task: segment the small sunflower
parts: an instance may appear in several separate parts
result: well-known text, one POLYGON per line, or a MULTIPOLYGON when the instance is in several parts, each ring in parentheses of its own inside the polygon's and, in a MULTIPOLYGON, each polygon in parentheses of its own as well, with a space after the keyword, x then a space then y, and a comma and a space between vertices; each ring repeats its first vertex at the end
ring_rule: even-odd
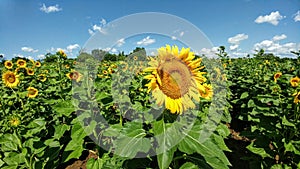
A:
POLYGON ((148 88, 148 92, 152 91, 152 96, 156 99, 156 103, 160 106, 164 103, 166 108, 170 110, 171 113, 175 113, 182 114, 186 110, 190 108, 195 108, 195 104, 193 103, 193 99, 199 102, 200 96, 199 89, 205 89, 202 85, 206 80, 206 78, 202 76, 205 73, 199 71, 205 67, 200 67, 201 62, 201 58, 195 59, 195 55, 192 51, 191 53, 189 48, 182 48, 180 53, 177 46, 166 45, 166 47, 162 47, 158 49, 158 58, 150 58, 149 67, 144 70, 144 72, 151 72, 151 74, 143 77, 151 81, 146 85, 148 88))
POLYGON ((17 66, 21 68, 25 68, 26 66, 26 61, 22 59, 18 59, 17 62, 17 66))
POLYGON ((213 95, 213 93, 212 86, 209 84, 205 84, 207 83, 203 84, 204 90, 202 89, 203 90, 200 89, 199 91, 202 98, 207 99, 211 99, 213 95))
POLYGON ((106 75, 107 73, 108 75, 108 71, 107 70, 103 70, 102 73, 106 75))
POLYGON ((38 76, 38 80, 44 82, 45 82, 47 78, 46 78, 45 74, 39 74, 38 76))
POLYGON ((74 70, 71 70, 71 72, 66 74, 66 75, 69 79, 74 80, 77 82, 79 82, 81 80, 82 76, 80 73, 74 70))
POLYGON ((31 75, 30 76, 34 75, 34 73, 35 73, 33 69, 29 68, 26 68, 27 75, 31 75))
POLYGON ((7 69, 12 69, 13 65, 12 61, 8 60, 7 62, 6 60, 4 64, 7 69))
POLYGON ((274 82, 277 83, 277 79, 281 77, 282 73, 280 72, 278 72, 274 74, 274 82))
POLYGON ((297 87, 298 86, 300 82, 300 78, 296 76, 297 77, 292 78, 290 81, 291 86, 293 87, 297 87))
POLYGON ((139 59, 137 58, 139 57, 135 56, 133 58, 135 61, 139 59))
POLYGON ((57 53, 61 56, 65 58, 67 57, 67 56, 63 50, 59 50, 57 53))
POLYGON ((297 104, 300 102, 300 91, 298 92, 297 92, 293 94, 294 98, 294 103, 297 104))
POLYGON ((38 94, 38 89, 37 89, 33 87, 29 87, 27 88, 28 94, 26 95, 30 98, 35 98, 38 94))
POLYGON ((36 61, 35 64, 36 67, 41 67, 41 63, 38 61, 36 61))
POLYGON ((17 117, 11 117, 9 121, 10 125, 14 127, 16 127, 21 123, 19 118, 17 117))
POLYGON ((68 65, 67 63, 65 66, 66 69, 69 69, 70 67, 69 63, 68 65))
POLYGON ((19 75, 16 74, 16 73, 9 71, 8 71, 3 74, 2 75, 2 80, 6 86, 12 88, 16 87, 19 83, 20 82, 19 79, 19 75))

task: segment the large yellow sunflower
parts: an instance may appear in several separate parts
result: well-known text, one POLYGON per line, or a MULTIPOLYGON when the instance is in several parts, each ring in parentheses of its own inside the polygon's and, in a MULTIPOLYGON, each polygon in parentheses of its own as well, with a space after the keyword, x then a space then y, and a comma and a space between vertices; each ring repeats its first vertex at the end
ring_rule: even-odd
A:
POLYGON ((290 82, 292 87, 297 87, 298 86, 300 82, 300 78, 296 76, 297 77, 291 78, 290 82))
POLYGON ((41 67, 41 63, 38 61, 36 61, 35 64, 36 67, 41 67))
POLYGON ((16 87, 19 83, 20 82, 19 79, 19 75, 16 74, 16 73, 9 71, 8 71, 2 74, 2 80, 6 86, 12 88, 16 87))
POLYGON ((148 88, 148 92, 152 91, 152 95, 156 100, 156 102, 159 106, 165 103, 165 107, 170 110, 171 113, 175 113, 180 114, 184 111, 190 108, 196 108, 193 100, 199 101, 201 96, 199 92, 201 90, 206 90, 202 84, 206 81, 206 78, 202 76, 205 73, 199 71, 205 67, 200 67, 201 62, 201 58, 195 59, 195 55, 192 51, 191 53, 189 48, 182 48, 180 53, 177 46, 166 45, 166 47, 162 47, 158 49, 158 57, 154 58, 150 58, 149 67, 144 70, 144 72, 150 72, 152 73, 143 77, 151 81, 146 85, 148 88))
POLYGON ((21 68, 25 68, 26 66, 26 61, 22 59, 18 59, 17 62, 17 66, 21 68))
POLYGON ((13 65, 12 61, 8 60, 9 61, 5 61, 4 64, 7 69, 12 69, 13 65))
POLYGON ((66 75, 69 79, 74 80, 77 82, 79 82, 81 80, 82 76, 80 73, 74 70, 71 70, 71 72, 66 74, 66 75))
POLYGON ((29 87, 27 88, 28 94, 26 95, 30 98, 35 98, 38 94, 38 89, 37 89, 33 87, 29 87))

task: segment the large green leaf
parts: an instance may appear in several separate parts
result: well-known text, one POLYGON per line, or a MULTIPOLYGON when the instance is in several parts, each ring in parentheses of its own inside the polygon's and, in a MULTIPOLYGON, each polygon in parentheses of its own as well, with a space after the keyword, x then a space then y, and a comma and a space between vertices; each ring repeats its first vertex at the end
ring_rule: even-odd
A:
POLYGON ((95 160, 94 158, 90 158, 87 162, 86 165, 87 169, 99 169, 103 167, 103 160, 100 158, 95 160))
POLYGON ((183 164, 180 168, 181 169, 199 169, 198 166, 190 162, 187 162, 183 164))
POLYGON ((20 138, 18 137, 16 133, 12 133, 14 134, 6 134, 2 135, 0 139, 1 149, 3 151, 17 151, 19 147, 20 148, 22 147, 20 138))
POLYGON ((65 131, 69 130, 70 128, 71 127, 65 124, 61 124, 63 125, 59 125, 55 126, 55 132, 53 137, 56 139, 59 139, 64 135, 65 131))
POLYGON ((229 165, 231 165, 224 153, 222 149, 211 139, 209 138, 205 140, 206 141, 201 140, 200 131, 201 133, 201 127, 199 123, 195 123, 193 127, 188 133, 184 133, 186 137, 179 143, 178 149, 183 152, 190 154, 197 152, 198 153, 204 157, 208 164, 214 168, 228 168, 229 165))
POLYGON ((145 153, 149 151, 151 147, 150 140, 147 138, 145 138, 146 134, 144 129, 143 128, 142 123, 134 122, 127 122, 122 129, 119 137, 113 142, 115 149, 115 154, 124 157, 134 158, 138 152, 143 152, 145 153))
POLYGON ((64 116, 63 115, 68 117, 71 113, 75 111, 75 109, 71 101, 72 100, 59 100, 57 104, 53 106, 54 111, 58 113, 57 114, 60 116, 64 116))
POLYGON ((267 153, 264 148, 259 148, 254 146, 254 142, 250 142, 252 143, 246 147, 246 148, 255 154, 257 154, 261 156, 263 158, 269 157, 272 158, 270 155, 270 154, 267 153))
POLYGON ((72 140, 69 142, 64 150, 63 154, 63 158, 64 160, 62 161, 66 162, 71 159, 74 158, 79 158, 81 156, 83 149, 84 151, 83 144, 84 140, 83 139, 81 140, 72 140))

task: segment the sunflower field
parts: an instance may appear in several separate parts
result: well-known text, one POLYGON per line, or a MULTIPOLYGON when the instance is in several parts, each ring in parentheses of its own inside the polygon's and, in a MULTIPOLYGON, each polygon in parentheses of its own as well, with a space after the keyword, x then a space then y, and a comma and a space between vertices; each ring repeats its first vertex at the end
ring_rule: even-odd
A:
POLYGON ((158 56, 147 56, 144 48, 139 48, 127 55, 121 53, 117 55, 95 50, 90 54, 83 52, 76 58, 70 58, 61 50, 53 54, 49 53, 41 60, 32 60, 21 58, 3 59, 0 66, 1 83, 0 88, 0 168, 7 169, 28 168, 33 169, 50 168, 89 168, 93 169, 106 168, 130 169, 147 168, 159 169, 236 168, 254 169, 259 168, 285 169, 300 168, 300 86, 300 52, 293 52, 298 58, 280 58, 260 50, 252 57, 230 58, 223 47, 219 48, 218 58, 209 58, 195 55, 190 49, 167 45, 158 49, 158 56))

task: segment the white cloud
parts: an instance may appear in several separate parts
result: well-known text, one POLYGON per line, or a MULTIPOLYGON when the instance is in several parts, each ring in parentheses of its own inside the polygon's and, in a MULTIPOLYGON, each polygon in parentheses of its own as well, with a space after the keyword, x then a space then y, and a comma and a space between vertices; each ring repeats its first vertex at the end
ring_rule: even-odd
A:
POLYGON ((105 19, 102 18, 100 22, 102 25, 106 25, 106 23, 107 23, 105 19))
POLYGON ((103 28, 106 24, 107 23, 105 19, 102 18, 100 22, 100 25, 94 24, 91 29, 88 29, 89 34, 92 35, 96 32, 94 31, 98 31, 103 34, 107 34, 106 30, 103 28))
POLYGON ((37 56, 37 58, 42 59, 46 58, 45 57, 45 55, 41 54, 37 56))
POLYGON ((124 43, 125 45, 125 39, 123 38, 119 39, 117 42, 117 46, 119 47, 123 45, 124 43))
POLYGON ((20 54, 13 54, 14 58, 15 57, 25 58, 25 56, 20 54))
POLYGON ((67 50, 70 52, 71 52, 76 49, 80 48, 81 47, 77 44, 75 44, 67 46, 67 50))
POLYGON ((268 15, 262 16, 257 17, 255 21, 255 22, 260 24, 261 23, 267 22, 268 23, 275 25, 275 26, 278 25, 279 21, 280 20, 284 18, 285 16, 280 15, 279 11, 275 11, 277 12, 272 12, 268 15))
POLYGON ((44 3, 40 9, 42 11, 46 13, 57 12, 61 11, 63 9, 58 7, 60 6, 57 4, 54 6, 49 6, 47 7, 44 3))
POLYGON ((248 39, 248 35, 244 34, 237 34, 236 36, 228 38, 228 42, 232 44, 235 44, 236 45, 240 43, 240 41, 242 41, 248 39))
POLYGON ((282 35, 276 35, 271 39, 274 41, 279 41, 287 38, 288 37, 284 34, 280 34, 282 35))
POLYGON ((298 12, 293 15, 294 17, 294 21, 296 22, 300 21, 300 11, 296 11, 298 12))
POLYGON ((176 36, 172 36, 171 39, 173 40, 177 40, 177 37, 176 36))
POLYGON ((289 56, 292 54, 289 52, 294 51, 298 51, 300 48, 300 43, 298 44, 290 42, 291 43, 280 44, 279 42, 270 40, 264 40, 260 42, 255 44, 254 46, 254 50, 258 50, 263 49, 268 53, 272 53, 279 56, 289 56))
POLYGON ((145 46, 155 43, 155 39, 151 39, 150 36, 145 37, 147 38, 142 39, 142 40, 137 42, 137 45, 144 45, 145 46))
POLYGON ((179 36, 182 37, 183 36, 185 32, 183 31, 181 32, 180 32, 179 36))
POLYGON ((196 52, 199 54, 203 54, 208 57, 210 58, 211 57, 216 57, 217 56, 216 53, 218 53, 218 48, 220 47, 214 47, 210 48, 203 48, 199 51, 201 52, 196 52))
POLYGON ((238 44, 234 45, 230 45, 230 50, 233 51, 231 50, 235 50, 240 46, 238 44))
POLYGON ((30 47, 22 47, 21 50, 25 52, 31 52, 34 53, 39 51, 37 50, 36 50, 30 47))

